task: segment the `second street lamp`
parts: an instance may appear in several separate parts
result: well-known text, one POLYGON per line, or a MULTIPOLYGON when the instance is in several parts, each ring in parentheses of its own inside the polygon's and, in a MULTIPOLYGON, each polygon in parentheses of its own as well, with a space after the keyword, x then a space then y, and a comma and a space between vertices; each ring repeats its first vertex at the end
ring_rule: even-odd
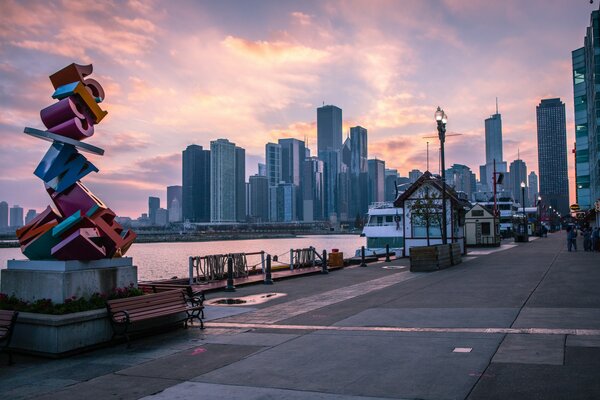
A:
POLYGON ((435 113, 435 117, 437 124, 438 135, 440 142, 440 160, 441 168, 442 190, 442 224, 441 228, 442 238, 442 244, 447 244, 447 229, 446 194, 445 165, 445 160, 444 147, 446 130, 447 116, 443 110, 438 106, 435 113))

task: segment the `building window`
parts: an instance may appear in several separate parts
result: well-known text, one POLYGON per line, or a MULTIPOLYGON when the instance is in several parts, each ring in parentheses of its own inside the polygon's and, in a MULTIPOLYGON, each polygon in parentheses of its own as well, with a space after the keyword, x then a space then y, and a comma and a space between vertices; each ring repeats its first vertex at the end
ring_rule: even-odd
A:
POLYGON ((492 225, 488 222, 484 222, 486 223, 481 223, 481 234, 487 236, 489 236, 491 231, 490 226, 492 225))
MULTIPOLYGON (((427 223, 426 219, 421 216, 416 215, 411 215, 412 238, 427 238, 427 223)), ((442 218, 440 213, 435 214, 431 214, 429 218, 429 238, 441 238, 440 222, 442 218)))

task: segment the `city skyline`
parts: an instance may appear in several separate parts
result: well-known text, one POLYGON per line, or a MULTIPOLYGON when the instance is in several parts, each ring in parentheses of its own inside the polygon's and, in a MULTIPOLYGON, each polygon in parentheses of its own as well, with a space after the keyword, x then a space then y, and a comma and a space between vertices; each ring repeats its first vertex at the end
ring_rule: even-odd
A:
MULTIPOLYGON (((225 137, 246 150, 246 177, 257 173, 257 162, 264 162, 264 144, 283 138, 307 139, 311 154, 317 154, 315 109, 323 104, 334 104, 343 110, 343 138, 352 126, 361 125, 369 131, 369 157, 384 160, 386 168, 397 169, 404 176, 411 169, 425 170, 426 140, 421 137, 436 133, 433 113, 438 104, 449 114, 448 131, 464 134, 446 142, 446 165, 465 164, 473 169, 485 162, 484 120, 494 113, 496 96, 503 119, 504 160, 515 161, 518 147, 529 170, 538 171, 535 108, 542 98, 560 97, 566 105, 568 154, 574 142, 571 51, 581 45, 593 6, 581 3, 515 2, 497 3, 448 1, 388 3, 340 2, 230 2, 223 4, 181 2, 176 8, 160 1, 152 6, 130 1, 123 7, 107 2, 87 6, 65 1, 46 8, 46 3, 4 2, 0 36, 0 88, 4 93, 0 118, 0 200, 41 211, 46 201, 32 173, 41 154, 21 130, 39 121, 37 111, 51 103, 46 91, 48 73, 69 62, 93 63, 110 93, 104 104, 109 113, 104 123, 87 142, 106 148, 106 156, 92 159, 102 173, 88 176, 90 188, 101 197, 109 199, 120 215, 136 216, 146 211, 148 196, 157 196, 166 204, 166 186, 181 185, 181 150, 194 143, 208 148, 212 140, 225 137), (61 16, 82 22, 61 26, 51 23, 61 16)), ((431 171, 436 172, 437 142, 430 140, 431 171)), ((569 155, 569 182, 575 184, 573 163, 569 155)))

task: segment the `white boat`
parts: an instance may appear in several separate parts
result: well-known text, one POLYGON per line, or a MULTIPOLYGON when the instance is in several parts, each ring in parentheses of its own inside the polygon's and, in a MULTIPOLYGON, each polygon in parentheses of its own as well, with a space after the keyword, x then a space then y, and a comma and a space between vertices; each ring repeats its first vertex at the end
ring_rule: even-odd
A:
MULTIPOLYGON (((386 249, 386 245, 389 245, 389 249, 391 254, 395 253, 397 257, 401 257, 404 245, 403 226, 402 220, 403 216, 403 209, 394 207, 392 202, 380 202, 371 204, 368 213, 368 218, 361 235, 367 238, 365 251, 365 255, 385 255, 386 249)), ((361 248, 356 251, 357 256, 361 256, 361 248)))

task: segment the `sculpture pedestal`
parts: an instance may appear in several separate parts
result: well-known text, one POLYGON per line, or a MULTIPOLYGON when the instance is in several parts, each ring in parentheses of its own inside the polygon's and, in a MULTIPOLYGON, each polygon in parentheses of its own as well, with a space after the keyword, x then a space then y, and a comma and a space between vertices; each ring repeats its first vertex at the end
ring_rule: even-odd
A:
POLYGON ((6 269, 0 271, 0 292, 10 296, 14 294, 17 298, 27 301, 33 301, 41 299, 50 299, 55 303, 62 303, 70 297, 88 297, 95 293, 108 293, 117 288, 129 287, 131 283, 137 288, 137 267, 132 264, 132 258, 124 257, 125 258, 105 259, 87 262, 79 261, 47 261, 9 260, 6 269))

